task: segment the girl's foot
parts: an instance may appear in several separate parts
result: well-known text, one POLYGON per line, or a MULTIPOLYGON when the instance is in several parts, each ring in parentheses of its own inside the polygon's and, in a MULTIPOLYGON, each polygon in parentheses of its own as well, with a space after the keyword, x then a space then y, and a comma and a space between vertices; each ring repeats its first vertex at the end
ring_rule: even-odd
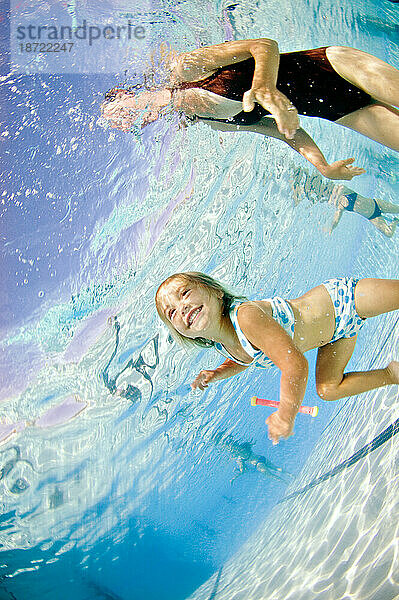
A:
POLYGON ((399 384, 399 362, 397 361, 392 361, 386 368, 387 371, 390 377, 392 385, 393 384, 399 384))

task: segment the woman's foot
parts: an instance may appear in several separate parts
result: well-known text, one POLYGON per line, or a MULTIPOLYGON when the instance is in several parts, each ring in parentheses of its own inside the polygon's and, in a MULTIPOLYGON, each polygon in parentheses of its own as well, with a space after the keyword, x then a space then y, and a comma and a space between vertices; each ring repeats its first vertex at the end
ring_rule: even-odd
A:
POLYGON ((394 235, 397 225, 399 221, 396 217, 390 222, 388 222, 381 216, 369 221, 381 232, 386 236, 390 238, 394 235))

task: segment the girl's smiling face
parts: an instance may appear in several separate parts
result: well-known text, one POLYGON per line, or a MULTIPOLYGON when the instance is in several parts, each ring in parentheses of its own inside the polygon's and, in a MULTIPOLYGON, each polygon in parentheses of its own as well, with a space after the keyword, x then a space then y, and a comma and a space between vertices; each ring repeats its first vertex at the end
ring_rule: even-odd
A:
POLYGON ((186 281, 180 278, 176 278, 163 284, 157 293, 157 304, 164 318, 184 337, 213 339, 220 332, 222 312, 222 296, 195 283, 186 281))

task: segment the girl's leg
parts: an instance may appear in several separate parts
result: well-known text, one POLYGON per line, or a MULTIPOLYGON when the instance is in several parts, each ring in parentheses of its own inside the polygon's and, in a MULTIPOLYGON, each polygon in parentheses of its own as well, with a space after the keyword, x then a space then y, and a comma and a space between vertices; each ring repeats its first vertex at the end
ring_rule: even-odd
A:
POLYGON ((380 279, 368 278, 359 280, 356 286, 354 295, 356 311, 361 318, 367 318, 375 316, 398 309, 399 309, 399 280, 380 279))
POLYGON ((375 103, 348 114, 334 122, 358 132, 365 136, 394 150, 399 151, 399 111, 396 109, 381 103, 375 103))
POLYGON ((328 60, 335 71, 342 77, 363 90, 379 102, 394 106, 398 106, 399 98, 399 71, 395 68, 376 57, 362 51, 350 47, 332 46, 327 48, 326 53, 328 60))
POLYGON ((398 219, 394 219, 389 224, 384 218, 380 216, 370 220, 370 223, 374 225, 378 230, 388 237, 392 237, 395 232, 398 221, 398 219))
POLYGON ((375 200, 377 203, 380 209, 383 213, 395 214, 399 214, 399 205, 391 203, 391 202, 377 198, 375 200))
POLYGON ((353 352, 356 342, 356 337, 351 338, 344 338, 331 343, 319 348, 317 357, 316 368, 316 387, 318 395, 323 399, 330 401, 358 394, 381 387, 392 384, 399 384, 399 362, 393 361, 386 368, 363 372, 353 372, 344 374, 344 370, 353 352))

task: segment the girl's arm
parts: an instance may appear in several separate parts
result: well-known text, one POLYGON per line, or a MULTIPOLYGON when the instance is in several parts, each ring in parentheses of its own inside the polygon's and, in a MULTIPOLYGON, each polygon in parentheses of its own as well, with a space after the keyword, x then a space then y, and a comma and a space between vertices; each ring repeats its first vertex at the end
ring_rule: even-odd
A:
POLYGON ((299 126, 298 114, 295 108, 287 97, 276 88, 279 65, 279 49, 276 41, 264 38, 228 42, 195 50, 178 56, 174 71, 180 81, 195 81, 203 79, 215 72, 219 68, 245 60, 251 57, 255 59, 255 66, 251 89, 245 92, 243 99, 243 111, 252 111, 256 102, 271 113, 276 120, 279 131, 288 138, 292 138, 299 126))
MULTIPOLYGON (((315 142, 302 128, 298 129, 292 139, 288 139, 279 132, 274 119, 268 117, 263 119, 259 123, 249 126, 238 126, 234 124, 222 123, 211 120, 207 121, 213 129, 221 131, 249 131, 282 140, 312 164, 321 174, 330 179, 335 180, 349 180, 358 175, 365 173, 364 169, 358 167, 352 166, 353 158, 342 160, 329 164, 321 151, 315 142)), ((201 118, 202 122, 207 120, 201 118)))
POLYGON ((280 437, 289 437, 293 431, 294 421, 305 394, 308 375, 308 363, 302 352, 300 352, 284 329, 271 317, 266 314, 261 308, 254 303, 248 303, 239 307, 237 315, 239 324, 244 334, 252 345, 265 353, 281 371, 280 388, 280 404, 277 412, 273 413, 266 421, 269 428, 269 437, 274 443, 278 443, 280 437))
POLYGON ((193 390, 198 388, 204 390, 209 384, 219 380, 231 377, 245 370, 248 366, 240 365, 229 359, 228 359, 217 368, 213 370, 204 370, 200 372, 194 381, 191 385, 193 390))

